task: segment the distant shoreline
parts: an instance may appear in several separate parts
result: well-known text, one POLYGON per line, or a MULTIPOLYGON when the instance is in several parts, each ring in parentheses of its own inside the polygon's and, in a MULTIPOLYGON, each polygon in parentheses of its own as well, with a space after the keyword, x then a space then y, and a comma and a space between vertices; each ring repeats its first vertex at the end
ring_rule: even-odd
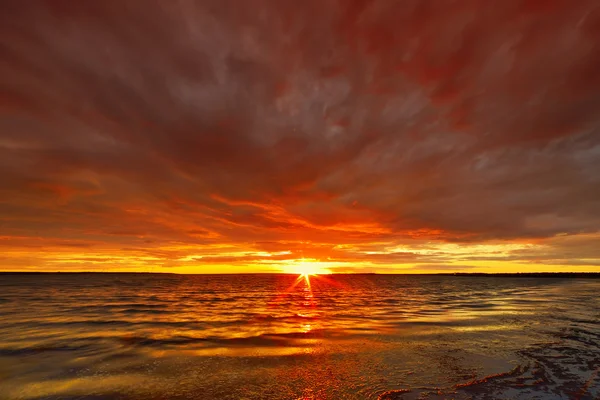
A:
MULTIPOLYGON (((455 272, 451 273, 399 273, 395 274, 365 273, 335 273, 327 275, 349 276, 353 275, 360 276, 370 275, 389 276, 432 276, 473 277, 521 278, 573 278, 600 279, 600 272, 542 272, 520 273, 466 273, 455 272)), ((82 271, 78 272, 68 271, 63 272, 57 271, 0 271, 0 276, 5 275, 109 275, 189 275, 193 276, 208 275, 218 276, 219 275, 296 275, 294 274, 273 272, 271 273, 230 273, 190 274, 181 274, 169 272, 144 272, 104 271, 82 271)))
POLYGON ((532 273, 446 273, 432 274, 430 275, 447 276, 456 276, 475 277, 479 276, 486 277, 526 277, 561 278, 600 278, 600 272, 534 272, 532 273))

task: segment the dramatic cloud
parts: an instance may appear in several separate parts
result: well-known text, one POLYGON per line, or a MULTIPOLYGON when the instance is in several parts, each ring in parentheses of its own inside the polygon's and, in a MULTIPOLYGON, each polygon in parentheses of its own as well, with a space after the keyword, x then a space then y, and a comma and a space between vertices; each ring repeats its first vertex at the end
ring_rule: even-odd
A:
POLYGON ((6 0, 0 6, 0 269, 146 269, 195 272, 275 270, 309 260, 331 270, 468 270, 563 269, 600 270, 600 8, 595 0, 510 0, 499 2, 472 0, 423 0, 187 1, 24 1, 6 0))

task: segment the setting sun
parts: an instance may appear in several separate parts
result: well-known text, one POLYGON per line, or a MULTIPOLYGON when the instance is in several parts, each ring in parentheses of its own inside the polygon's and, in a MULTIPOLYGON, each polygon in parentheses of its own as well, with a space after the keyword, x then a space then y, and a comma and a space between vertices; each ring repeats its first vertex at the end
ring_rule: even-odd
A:
POLYGON ((327 263, 322 262, 315 260, 302 259, 300 260, 295 260, 290 263, 283 268, 284 273, 299 274, 304 276, 313 275, 317 275, 330 274, 333 272, 327 268, 327 263))

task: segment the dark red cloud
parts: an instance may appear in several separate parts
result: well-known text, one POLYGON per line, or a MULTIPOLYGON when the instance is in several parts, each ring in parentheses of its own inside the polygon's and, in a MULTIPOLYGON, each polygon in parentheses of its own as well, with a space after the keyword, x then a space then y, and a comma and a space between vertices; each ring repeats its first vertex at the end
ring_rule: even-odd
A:
MULTIPOLYGON (((0 4, 0 235, 8 240, 31 238, 15 244, 14 266, 23 252, 16 251, 39 240, 55 252, 67 251, 55 242, 81 241, 102 254, 120 253, 156 259, 156 264, 201 254, 226 262, 257 261, 264 256, 251 253, 279 247, 279 259, 311 258, 347 262, 443 264, 457 256, 397 250, 398 246, 421 247, 423 241, 469 246, 487 241, 545 241, 556 247, 546 259, 549 264, 572 260, 598 265, 599 253, 569 256, 551 239, 560 234, 596 238, 600 225, 600 96, 600 8, 595 1, 377 1, 180 1, 39 1, 32 4, 9 0, 0 4), (359 246, 375 242, 374 250, 340 251, 336 245, 359 246)), ((504 253, 505 261, 533 261, 535 254, 504 253)), ((87 262, 100 260, 91 254, 87 262)))

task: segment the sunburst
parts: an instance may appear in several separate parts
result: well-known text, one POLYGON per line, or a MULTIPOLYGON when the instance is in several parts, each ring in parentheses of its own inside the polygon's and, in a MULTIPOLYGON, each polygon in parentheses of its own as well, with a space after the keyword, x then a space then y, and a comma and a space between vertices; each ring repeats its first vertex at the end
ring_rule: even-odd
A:
POLYGON ((329 264, 313 259, 305 259, 303 258, 290 261, 290 262, 282 268, 287 273, 298 274, 304 277, 305 276, 307 277, 313 275, 325 275, 330 274, 333 272, 328 268, 329 264))

